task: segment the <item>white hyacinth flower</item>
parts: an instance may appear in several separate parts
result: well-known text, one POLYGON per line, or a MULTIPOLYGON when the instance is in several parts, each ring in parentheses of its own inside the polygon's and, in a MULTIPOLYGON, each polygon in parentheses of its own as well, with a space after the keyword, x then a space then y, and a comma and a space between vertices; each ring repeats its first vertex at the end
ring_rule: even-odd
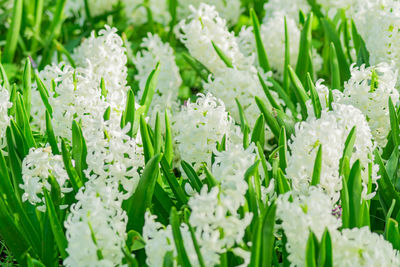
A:
POLYGON ((164 110, 175 111, 178 109, 178 94, 182 81, 177 64, 176 66, 174 51, 168 43, 163 43, 158 35, 155 35, 148 33, 147 37, 143 39, 141 46, 143 49, 139 52, 137 54, 134 60, 134 63, 139 73, 134 78, 139 81, 140 92, 138 92, 139 98, 141 98, 145 89, 146 83, 150 73, 155 67, 158 62, 160 63, 160 71, 158 77, 157 85, 152 99, 151 106, 149 111, 152 124, 154 124, 156 113, 160 112, 160 118, 163 118, 164 110))
POLYGON ((227 21, 228 25, 235 25, 238 21, 242 11, 241 4, 241 0, 230 0, 229 2, 225 0, 205 0, 201 1, 193 0, 180 0, 178 7, 178 18, 183 19, 190 15, 191 11, 190 10, 190 5, 197 9, 202 2, 211 6, 215 6, 215 8, 221 16, 223 18, 227 21))
POLYGON ((307 14, 311 9, 311 7, 308 3, 307 0, 269 0, 264 6, 265 15, 264 20, 267 20, 274 16, 275 12, 282 12, 292 19, 296 20, 297 23, 299 18, 299 13, 300 9, 303 13, 307 14))
POLYGON ((80 266, 84 267, 95 266, 114 266, 121 265, 124 257, 122 250, 125 246, 127 217, 126 213, 121 207, 121 201, 118 200, 118 189, 101 184, 96 187, 87 185, 78 192, 76 196, 77 202, 71 206, 71 212, 65 222, 66 234, 68 242, 67 252, 68 256, 63 262, 65 266, 80 266))
POLYGON ((372 134, 375 140, 380 147, 384 147, 387 141, 387 136, 390 130, 390 123, 388 103, 390 97, 394 105, 399 101, 399 93, 395 87, 397 79, 397 71, 394 71, 388 64, 379 64, 379 65, 366 68, 364 64, 359 68, 353 65, 351 69, 351 78, 345 84, 342 98, 339 99, 338 102, 350 105, 352 105, 362 111, 366 118, 371 129, 372 134))
POLYGON ((172 124, 172 128, 178 156, 188 162, 194 164, 194 168, 198 171, 204 162, 211 167, 211 154, 216 151, 217 142, 221 143, 222 139, 226 136, 226 143, 228 147, 230 143, 241 143, 242 139, 239 127, 235 126, 233 119, 228 114, 225 109, 225 105, 222 101, 207 93, 208 95, 198 94, 198 99, 192 104, 189 100, 186 105, 182 106, 181 110, 174 115, 172 124))
POLYGON ((305 266, 306 245, 311 230, 320 242, 324 231, 328 229, 330 233, 336 231, 341 225, 341 221, 335 217, 332 213, 333 206, 330 197, 323 192, 320 188, 310 187, 308 191, 299 194, 293 191, 291 191, 279 196, 277 200, 277 211, 276 213, 277 219, 281 220, 281 224, 278 225, 284 232, 287 239, 286 248, 289 254, 288 260, 289 259, 293 266, 305 266))
POLYGON ((352 106, 348 105, 333 103, 333 111, 323 110, 319 119, 311 116, 306 120, 295 125, 295 134, 289 142, 289 147, 291 152, 288 158, 288 164, 286 172, 296 190, 307 190, 311 180, 314 164, 319 145, 322 145, 322 160, 320 180, 320 185, 334 201, 338 200, 340 191, 342 187, 342 179, 339 175, 339 163, 342 156, 347 136, 353 127, 356 126, 355 148, 349 163, 353 164, 358 158, 362 166, 363 193, 363 197, 367 199, 371 198, 374 194, 367 195, 367 186, 369 182, 369 174, 372 178, 372 183, 376 183, 378 177, 377 172, 378 166, 373 164, 373 152, 374 146, 372 142, 372 135, 369 127, 364 115, 359 110, 352 106), (369 165, 372 165, 372 174, 368 173, 369 165))
POLYGON ((9 125, 10 121, 10 116, 8 115, 8 111, 12 106, 12 104, 9 99, 10 99, 10 95, 7 89, 0 85, 0 148, 2 148, 7 145, 4 139, 6 135, 6 130, 9 125))
POLYGON ((44 193, 44 189, 51 193, 52 186, 49 180, 51 175, 59 185, 61 192, 61 198, 64 193, 72 192, 72 188, 69 188, 68 180, 69 180, 68 174, 64 168, 64 164, 61 155, 53 155, 49 146, 43 148, 31 148, 28 155, 24 159, 22 163, 22 174, 23 184, 20 184, 20 188, 24 190, 22 197, 23 201, 29 201, 31 204, 36 206, 38 210, 44 212, 46 209, 44 193))
POLYGON ((226 21, 220 17, 214 6, 210 6, 203 3, 196 9, 190 6, 192 13, 187 19, 181 21, 176 28, 176 35, 187 48, 192 56, 198 60, 212 72, 217 75, 226 68, 226 64, 222 60, 213 47, 212 42, 219 47, 231 62, 233 66, 239 69, 246 69, 251 63, 253 59, 251 58, 246 58, 240 51, 236 38, 233 33, 229 31, 226 25, 226 21))
POLYGON ((393 267, 400 266, 400 256, 398 251, 393 248, 391 243, 384 239, 383 235, 371 232, 369 227, 367 227, 348 229, 343 229, 341 234, 333 235, 333 262, 334 266, 341 267, 364 266, 382 266, 393 267))

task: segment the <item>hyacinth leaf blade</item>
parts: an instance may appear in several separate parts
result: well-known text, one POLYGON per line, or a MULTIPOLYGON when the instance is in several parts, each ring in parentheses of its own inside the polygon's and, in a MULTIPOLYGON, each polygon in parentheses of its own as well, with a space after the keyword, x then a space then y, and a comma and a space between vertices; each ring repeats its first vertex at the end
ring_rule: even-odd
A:
POLYGON ((233 68, 233 65, 231 60, 223 51, 219 46, 212 41, 211 42, 213 47, 215 51, 220 58, 225 64, 228 68, 233 68))
MULTIPOLYGON (((349 173, 345 172, 344 173, 346 174, 342 176, 342 188, 340 192, 340 196, 342 212, 342 228, 349 228, 350 226, 350 216, 349 211, 350 213, 349 200, 349 195, 347 182, 349 173)), ((349 161, 348 157, 345 157, 344 160, 346 168, 348 168, 349 162, 348 164, 349 161)))
POLYGON ((184 220, 188 227, 191 237, 193 245, 194 248, 198 259, 199 264, 201 267, 205 267, 204 258, 201 252, 199 244, 195 234, 195 230, 190 223, 189 219, 190 215, 190 211, 187 209, 186 209, 182 212, 184 212, 184 220))
POLYGON ((255 216, 253 225, 254 223, 252 234, 252 242, 251 253, 250 262, 249 266, 260 266, 261 261, 262 245, 262 234, 263 226, 262 217, 255 216))
POLYGON ((256 96, 255 99, 257 105, 264 116, 264 118, 267 124, 270 128, 276 139, 278 140, 280 131, 280 127, 278 123, 272 114, 267 107, 267 104, 260 98, 256 96))
POLYGON ((310 91, 310 94, 312 102, 314 113, 316 118, 320 118, 321 116, 322 107, 320 101, 319 97, 313 82, 309 73, 307 73, 307 84, 310 91))
POLYGON ((168 40, 171 40, 171 43, 173 43, 173 30, 175 25, 177 21, 177 14, 178 0, 168 0, 168 10, 171 17, 171 19, 169 25, 170 29, 168 33, 168 40))
POLYGON ((306 246, 305 259, 305 266, 308 267, 317 267, 318 260, 318 256, 319 244, 318 240, 314 233, 311 231, 310 231, 306 246))
MULTIPOLYGON (((284 89, 276 80, 269 76, 268 81, 272 83, 273 87, 278 94, 280 98, 284 101, 286 106, 289 108, 293 115, 298 113, 292 100, 288 93, 288 92, 291 93, 290 87, 284 89)), ((288 72, 288 68, 286 68, 284 69, 288 72)), ((290 78, 289 75, 288 73, 288 77, 290 78)))
POLYGON ((308 3, 311 7, 313 13, 319 18, 325 17, 324 16, 324 14, 322 13, 320 8, 316 0, 307 0, 308 3))
POLYGON ((264 177, 266 186, 268 186, 269 185, 270 177, 268 170, 268 166, 266 158, 264 152, 264 150, 260 143, 257 143, 257 147, 258 155, 260 159, 261 163, 264 173, 264 177))
POLYGON ((66 171, 74 191, 76 194, 79 190, 79 188, 83 186, 82 180, 81 179, 73 165, 71 159, 72 158, 68 149, 66 143, 64 139, 62 139, 61 144, 61 152, 64 165, 66 171))
POLYGON ((135 230, 141 234, 144 223, 144 215, 146 211, 150 206, 152 200, 157 178, 159 174, 159 167, 158 165, 162 157, 162 154, 157 154, 149 160, 145 167, 134 194, 126 201, 128 219, 127 230, 135 230), (141 205, 135 205, 135 203, 141 203, 141 205))
POLYGON ((400 135, 399 120, 392 100, 389 96, 388 102, 389 110, 390 121, 392 137, 395 146, 398 146, 400 143, 400 135))
POLYGON ((16 50, 21 27, 22 18, 23 12, 23 0, 15 0, 13 5, 13 9, 11 23, 10 27, 8 30, 7 34, 6 45, 4 49, 3 58, 4 63, 9 63, 13 61, 16 50))
POLYGON ((340 89, 343 85, 340 78, 340 70, 337 57, 335 46, 332 42, 330 45, 329 56, 330 54, 330 60, 331 80, 331 89, 340 89))
POLYGON ((83 135, 81 127, 75 120, 72 123, 72 158, 74 159, 75 163, 75 167, 79 176, 80 176, 81 180, 85 181, 86 179, 84 172, 84 171, 87 167, 86 159, 87 153, 87 149, 86 142, 83 135))
POLYGON ((56 50, 62 54, 65 55, 68 61, 74 69, 75 67, 76 69, 76 64, 73 58, 66 48, 60 43, 56 40, 54 39, 52 40, 54 47, 55 45, 56 50))
POLYGON ((17 224, 13 216, 9 213, 7 205, 1 197, 0 200, 0 234, 3 240, 7 242, 7 246, 11 249, 15 257, 20 261, 23 257, 25 253, 29 250, 31 246, 25 236, 23 232, 17 224))
POLYGON ((238 108, 240 121, 240 125, 241 131, 243 135, 243 147, 246 149, 249 145, 249 136, 250 128, 247 121, 246 116, 244 112, 243 108, 238 98, 235 98, 235 102, 236 102, 238 108))
POLYGON ((184 191, 179 184, 176 177, 175 176, 172 171, 170 165, 167 160, 164 153, 164 155, 160 161, 161 169, 170 187, 178 202, 178 205, 181 206, 187 203, 188 200, 184 191))
POLYGON ((353 20, 351 20, 352 40, 353 40, 357 55, 357 65, 360 66, 364 64, 365 64, 367 68, 369 65, 369 53, 366 47, 366 45, 363 39, 358 32, 355 24, 353 20))
POLYGON ((199 61, 191 56, 190 54, 186 53, 182 53, 182 56, 187 63, 192 67, 203 81, 207 82, 209 78, 212 73, 199 61))
MULTIPOLYGON (((309 68, 310 61, 309 58, 309 52, 311 49, 312 33, 312 29, 313 13, 311 12, 306 19, 304 27, 301 33, 299 47, 299 53, 296 65, 296 73, 299 78, 299 81, 305 81, 306 73, 306 72, 309 68)), ((293 83, 293 78, 292 81, 293 83)))
POLYGON ((67 249, 68 242, 65 236, 65 234, 63 230, 63 227, 57 215, 56 207, 55 206, 52 199, 46 189, 45 188, 44 193, 46 205, 46 214, 47 214, 49 218, 52 231, 59 251, 62 258, 65 259, 67 256, 66 247, 67 249))
POLYGON ((32 114, 30 113, 31 107, 31 63, 29 58, 26 58, 24 67, 23 78, 23 98, 25 106, 26 114, 28 115, 32 114))
POLYGON ((17 153, 20 157, 21 158, 25 156, 29 152, 29 148, 27 144, 27 142, 23 134, 21 129, 14 120, 10 120, 10 125, 15 144, 15 147, 17 151, 17 153))
POLYGON ((160 62, 158 62, 155 67, 155 68, 150 74, 146 82, 145 88, 142 97, 140 101, 140 105, 145 106, 145 114, 147 115, 149 109, 151 104, 154 93, 155 92, 158 81, 158 77, 160 72, 160 62))
POLYGON ((386 168, 378 151, 376 149, 374 153, 375 157, 375 161, 379 166, 379 170, 378 174, 382 177, 377 181, 378 185, 378 192, 381 203, 384 210, 386 214, 387 214, 393 200, 394 198, 396 201, 392 215, 395 219, 400 210, 400 197, 398 193, 395 189, 387 173, 386 168))
POLYGON ((353 165, 350 172, 349 178, 347 184, 348 182, 349 201, 350 227, 362 227, 362 220, 363 216, 362 211, 363 211, 362 206, 362 195, 361 197, 362 190, 361 169, 361 165, 358 159, 353 165))
POLYGON ((200 192, 202 185, 202 183, 196 172, 191 165, 187 162, 183 160, 182 159, 181 164, 182 168, 187 176, 189 180, 191 187, 197 191, 198 192, 200 192))
POLYGON ((148 129, 147 124, 144 118, 141 114, 140 119, 140 131, 142 139, 143 145, 145 162, 147 163, 154 155, 154 149, 148 129))
POLYGON ((260 29, 260 24, 256 13, 252 8, 250 11, 250 15, 252 22, 255 40, 256 44, 258 60, 259 64, 263 70, 264 72, 268 72, 270 70, 270 66, 269 63, 265 49, 261 36, 260 29))
POLYGON ((285 57, 283 75, 283 87, 286 92, 288 92, 290 88, 290 79, 287 66, 290 65, 290 38, 287 23, 287 19, 285 15, 284 20, 285 40, 285 57))
POLYGON ((46 132, 48 137, 48 141, 51 147, 52 151, 52 153, 55 155, 60 154, 57 143, 57 140, 55 136, 51 120, 50 115, 46 110, 46 132))
POLYGON ((219 183, 213 175, 206 165, 205 163, 203 166, 204 173, 205 172, 207 183, 210 189, 211 188, 215 186, 218 186, 219 184, 219 183))
POLYGON ((282 170, 280 168, 278 171, 277 178, 278 190, 279 194, 283 194, 290 191, 291 189, 290 184, 288 180, 285 176, 282 170))
POLYGON ((263 115, 261 114, 256 121, 254 127, 251 137, 251 142, 252 142, 256 144, 258 142, 262 145, 260 146, 264 146, 265 142, 265 124, 263 115))
POLYGON ((135 119, 135 99, 134 94, 132 90, 129 90, 127 95, 128 95, 127 99, 126 108, 123 114, 123 126, 122 128, 126 126, 129 122, 130 126, 130 129, 127 134, 129 135, 127 136, 133 137, 133 131, 135 119))
MULTIPOLYGON (((10 90, 11 87, 10 86, 9 80, 6 72, 2 63, 0 61, 0 84, 2 84, 6 89, 10 90)), ((0 56, 1 58, 1 54, 0 52, 0 56)))
POLYGON ((322 145, 320 145, 317 152, 312 175, 311 186, 315 186, 319 184, 320 183, 320 179, 322 166, 322 145))
POLYGON ((340 39, 337 32, 332 24, 333 23, 326 18, 322 18, 321 21, 328 41, 333 43, 336 51, 338 62, 340 69, 340 73, 341 81, 347 81, 350 77, 350 68, 344 53, 343 50, 340 39))
POLYGON ((161 126, 160 121, 159 114, 157 111, 156 117, 154 135, 154 153, 157 154, 162 152, 161 149, 162 151, 163 140, 161 132, 161 126))
POLYGON ((332 239, 328 229, 326 228, 322 236, 320 244, 318 259, 318 266, 329 267, 333 267, 333 264, 332 239))
POLYGON ((291 66, 287 66, 288 68, 290 77, 293 84, 293 86, 297 100, 300 105, 301 108, 301 112, 303 120, 304 120, 308 117, 306 103, 309 98, 306 92, 302 83, 297 75, 291 66))
POLYGON ((165 111, 165 141, 164 152, 164 156, 170 166, 172 164, 173 156, 173 144, 171 126, 167 111, 166 113, 165 111))
POLYGON ((257 73, 259 81, 262 86, 264 92, 270 104, 276 109, 283 110, 281 106, 277 103, 275 99, 270 92, 268 87, 260 74, 261 73, 257 73))
POLYGON ((184 245, 181 231, 180 230, 180 222, 179 218, 178 213, 175 207, 172 207, 170 214, 170 222, 172 229, 173 236, 176 249, 178 256, 178 263, 182 266, 188 266, 188 267, 192 266, 191 264, 184 245))
MULTIPOLYGON (((245 174, 244 177, 249 187, 248 188, 248 192, 246 192, 246 198, 249 206, 249 210, 254 214, 254 218, 257 218, 258 212, 258 199, 259 199, 258 195, 259 188, 258 184, 255 179, 259 179, 258 172, 258 168, 260 161, 258 160, 251 166, 247 169, 245 174)), ((255 221, 253 220, 251 228, 252 230, 255 225, 255 221)))
POLYGON ((40 96, 46 109, 52 118, 52 115, 53 111, 48 99, 49 95, 48 91, 44 85, 40 78, 37 74, 35 74, 35 78, 37 85, 38 91, 39 89, 40 96))
POLYGON ((276 215, 277 205, 274 201, 264 212, 263 216, 262 231, 262 241, 261 266, 272 266, 273 256, 275 254, 274 245, 274 238, 275 240, 274 233, 275 221, 276 215))
POLYGON ((357 135, 356 130, 356 126, 353 126, 353 127, 350 131, 346 139, 342 157, 340 160, 339 167, 339 173, 342 174, 343 174, 343 168, 344 160, 346 157, 350 160, 352 155, 355 142, 357 135))
POLYGON ((16 188, 17 197, 20 198, 21 196, 21 191, 19 188, 19 184, 22 184, 21 166, 21 162, 16 149, 16 145, 13 140, 14 140, 12 132, 10 125, 6 130, 6 138, 7 144, 8 158, 9 164, 11 171, 11 176, 13 179, 13 184, 14 188, 16 188))
POLYGON ((29 148, 34 147, 36 147, 36 143, 31 130, 28 117, 26 112, 25 107, 22 96, 19 93, 17 96, 17 108, 16 106, 17 115, 16 117, 20 119, 23 127, 22 128, 25 139, 27 144, 29 148))
POLYGON ((281 170, 285 171, 287 166, 287 140, 285 127, 281 127, 281 129, 279 137, 279 141, 278 143, 280 148, 279 151, 279 165, 281 169, 281 170))
POLYGON ((400 235, 398 222, 392 218, 389 218, 386 222, 385 235, 385 239, 387 240, 393 245, 394 249, 400 250, 400 235))
POLYGON ((29 253, 26 255, 26 259, 27 265, 29 267, 45 267, 45 265, 43 263, 36 259, 31 257, 29 253))

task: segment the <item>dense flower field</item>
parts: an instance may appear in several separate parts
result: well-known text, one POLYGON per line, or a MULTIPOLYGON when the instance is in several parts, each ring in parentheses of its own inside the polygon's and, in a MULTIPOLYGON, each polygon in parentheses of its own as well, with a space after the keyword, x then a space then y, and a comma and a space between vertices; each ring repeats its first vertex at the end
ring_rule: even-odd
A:
POLYGON ((400 171, 399 167, 400 123, 400 1, 392 0, 51 0, 0 0, 0 262, 7 266, 201 266, 324 266, 400 266, 400 171))

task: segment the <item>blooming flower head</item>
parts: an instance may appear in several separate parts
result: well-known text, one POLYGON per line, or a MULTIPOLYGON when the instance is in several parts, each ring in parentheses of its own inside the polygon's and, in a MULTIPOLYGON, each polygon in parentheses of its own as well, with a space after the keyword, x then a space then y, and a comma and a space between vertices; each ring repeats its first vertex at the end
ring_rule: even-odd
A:
POLYGON ((295 133, 292 139, 289 143, 289 147, 291 152, 288 158, 288 165, 286 172, 289 178, 292 179, 292 184, 295 189, 302 190, 307 189, 311 180, 316 154, 320 145, 322 146, 322 160, 320 182, 321 187, 331 196, 334 201, 338 200, 340 191, 342 187, 342 180, 339 174, 339 163, 342 156, 346 139, 352 128, 356 125, 356 137, 354 146, 355 148, 349 164, 353 164, 358 158, 363 166, 362 176, 364 189, 363 196, 370 199, 371 195, 367 196, 367 186, 369 182, 369 165, 373 165, 372 169, 372 182, 375 183, 378 178, 377 171, 377 167, 373 163, 371 154, 374 148, 372 141, 372 136, 367 122, 363 114, 357 109, 350 105, 338 104, 333 103, 333 111, 323 110, 320 119, 310 116, 306 121, 295 124, 295 133))
POLYGON ((308 191, 302 193, 298 193, 291 191, 279 196, 277 200, 277 210, 276 214, 277 218, 282 221, 280 225, 277 226, 283 230, 287 240, 286 248, 289 253, 289 261, 295 266, 305 266, 306 244, 311 230, 314 233, 319 241, 320 241, 324 231, 327 229, 331 232, 336 231, 341 225, 341 221, 331 214, 333 206, 330 197, 323 192, 320 188, 310 187, 308 191))
POLYGON ((214 6, 210 6, 203 3, 196 9, 191 6, 192 14, 186 19, 181 21, 177 27, 177 37, 185 44, 191 55, 197 59, 213 73, 218 74, 221 70, 226 68, 226 66, 213 47, 212 42, 220 48, 235 67, 242 69, 247 67, 250 63, 248 58, 245 57, 240 51, 235 37, 233 33, 228 31, 225 20, 220 17, 214 6))
POLYGON ((4 140, 5 134, 6 136, 6 129, 8 126, 10 122, 10 118, 8 114, 8 110, 12 107, 12 103, 9 100, 10 96, 8 90, 2 86, 0 84, 0 148, 3 148, 6 144, 4 140))
POLYGON ((197 170, 205 163, 211 167, 211 155, 216 149, 217 142, 221 143, 225 135, 227 146, 231 143, 242 143, 240 129, 234 125, 234 121, 226 112, 224 103, 209 93, 206 95, 198 94, 198 99, 193 103, 189 102, 178 112, 174 115, 172 124, 174 132, 174 139, 177 151, 181 159, 193 164, 197 170))
POLYGON ((44 190, 51 191, 52 189, 50 178, 51 175, 58 184, 61 190, 61 197, 65 193, 71 192, 73 188, 69 188, 68 181, 68 175, 64 168, 62 157, 59 155, 53 155, 49 146, 42 148, 31 148, 28 155, 24 159, 22 163, 22 175, 23 183, 19 187, 24 190, 24 194, 22 196, 22 201, 28 201, 37 207, 37 209, 44 212, 46 209, 45 203, 44 190))
POLYGON ((362 111, 366 118, 370 127, 373 136, 378 145, 382 147, 385 146, 387 140, 387 136, 390 130, 390 123, 388 103, 388 99, 391 98, 395 106, 399 99, 399 94, 396 88, 395 89, 397 78, 397 71, 394 71, 388 64, 378 64, 380 65, 366 68, 364 64, 359 68, 353 66, 351 70, 351 77, 344 85, 343 97, 338 101, 341 103, 352 105, 362 111))

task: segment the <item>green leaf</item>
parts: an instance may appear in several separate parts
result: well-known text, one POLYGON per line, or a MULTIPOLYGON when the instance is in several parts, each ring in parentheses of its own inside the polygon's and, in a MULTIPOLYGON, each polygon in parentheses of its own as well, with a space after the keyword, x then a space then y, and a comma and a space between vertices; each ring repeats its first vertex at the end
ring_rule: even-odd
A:
POLYGON ((23 77, 23 98, 25 106, 26 113, 28 118, 30 117, 31 101, 31 64, 29 58, 26 58, 25 63, 23 77))
MULTIPOLYGON (((346 177, 344 176, 342 176, 342 188, 340 194, 341 203, 342 211, 342 228, 349 228, 350 226, 350 210, 349 195, 346 177)), ((346 156, 346 160, 348 163, 348 159, 346 156)))
POLYGON ((314 164, 313 173, 312 175, 311 186, 315 186, 319 184, 320 183, 320 179, 322 163, 322 145, 320 145, 317 152, 316 157, 314 164))
POLYGON ((350 68, 343 51, 341 43, 340 38, 334 27, 330 21, 326 18, 322 18, 321 21, 328 41, 333 43, 336 51, 339 66, 340 72, 341 81, 347 81, 350 77, 350 68))
POLYGON ((389 241, 393 246, 394 249, 399 250, 400 248, 400 235, 398 222, 391 218, 390 217, 386 223, 385 235, 385 239, 389 241))
POLYGON ((174 265, 174 259, 173 252, 171 251, 169 251, 165 253, 163 261, 163 267, 173 267, 174 265))
POLYGON ((140 119, 140 131, 142 139, 144 151, 144 156, 146 164, 154 155, 154 150, 148 130, 147 124, 144 118, 141 114, 140 119))
POLYGON ((340 70, 336 53, 335 45, 332 43, 330 43, 330 48, 329 52, 330 56, 330 60, 331 80, 331 89, 339 89, 343 86, 342 85, 340 77, 340 70))
POLYGON ((163 141, 161 133, 161 128, 159 116, 159 114, 157 111, 155 123, 154 138, 154 153, 156 154, 161 153, 161 149, 163 142, 163 141))
POLYGON ((127 101, 126 108, 124 112, 124 125, 122 126, 126 126, 129 122, 130 126, 130 129, 127 134, 129 136, 132 138, 133 137, 133 133, 135 114, 135 100, 133 91, 130 89, 128 92, 127 97, 127 101))
POLYGON ((357 31, 356 26, 353 20, 351 22, 352 30, 352 34, 355 50, 356 48, 357 56, 357 66, 360 66, 365 63, 366 67, 369 67, 369 53, 367 49, 364 41, 357 31))
POLYGON ((144 216, 145 212, 150 206, 152 202, 153 195, 154 189, 159 172, 159 163, 162 157, 162 154, 157 154, 149 160, 145 167, 134 194, 127 200, 128 206, 127 212, 128 218, 127 230, 135 230, 141 234, 144 223, 144 216), (136 204, 140 203, 140 205, 136 204))
POLYGON ((134 230, 129 230, 131 231, 128 231, 126 244, 129 249, 130 252, 139 250, 144 248, 145 246, 145 242, 142 237, 141 234, 134 230))
POLYGON ((346 139, 342 157, 340 160, 339 169, 339 174, 343 174, 343 170, 344 158, 346 157, 350 160, 352 155, 356 137, 356 126, 353 126, 346 139))
POLYGON ((318 266, 327 267, 333 267, 333 257, 332 244, 332 240, 329 232, 327 228, 326 228, 322 236, 321 241, 319 252, 318 262, 318 266))
POLYGON ((352 169, 351 169, 349 178, 348 182, 349 202, 350 227, 362 227, 362 206, 361 208, 362 198, 361 196, 362 190, 361 165, 358 159, 353 165, 352 169))
POLYGON ((287 66, 291 65, 290 64, 290 39, 287 24, 287 20, 285 15, 284 19, 285 39, 285 57, 283 73, 283 87, 287 93, 290 88, 290 80, 287 66))
POLYGON ((206 164, 204 164, 203 167, 204 173, 205 171, 206 178, 208 185, 209 188, 211 188, 218 185, 219 183, 216 179, 212 174, 210 170, 208 169, 206 164))
POLYGON ((158 76, 160 71, 160 62, 158 62, 155 67, 155 68, 150 74, 146 82, 145 88, 140 102, 140 105, 145 106, 145 114, 147 115, 149 109, 152 101, 153 96, 155 92, 158 80, 158 76))
POLYGON ((178 258, 178 264, 181 266, 185 266, 189 267, 192 266, 189 259, 188 255, 187 255, 182 235, 180 229, 180 224, 178 215, 177 211, 175 207, 172 207, 170 215, 170 224, 171 224, 174 241, 176 247, 178 258))
MULTIPOLYGON (((283 89, 279 83, 274 79, 271 76, 270 78, 269 76, 268 81, 272 83, 273 85, 274 90, 278 93, 279 97, 283 100, 286 106, 291 110, 292 114, 296 114, 298 113, 294 104, 287 92, 288 92, 289 89, 283 89)), ((284 69, 288 72, 287 68, 284 69)), ((287 74, 288 76, 289 78, 289 74, 287 74)))
POLYGON ((315 235, 312 231, 310 231, 308 239, 306 246, 306 260, 305 258, 306 267, 317 267, 317 263, 318 247, 319 246, 318 241, 315 235))
POLYGON ((279 148, 280 146, 279 153, 279 165, 281 169, 281 170, 285 171, 287 166, 287 144, 286 131, 284 127, 281 127, 281 129, 279 137, 279 148))
POLYGON ((282 170, 279 169, 277 177, 277 185, 279 194, 283 194, 290 191, 291 189, 290 185, 287 179, 282 171, 282 170))
POLYGON ((54 133, 53 128, 51 121, 50 114, 49 114, 46 109, 46 130, 48 141, 52 149, 52 153, 55 155, 60 154, 58 147, 56 138, 54 133))
POLYGON ((314 113, 316 118, 320 118, 321 116, 322 107, 320 102, 318 92, 317 92, 313 82, 309 73, 307 73, 307 84, 310 91, 311 97, 314 113))
POLYGON ((261 145, 263 147, 265 143, 265 127, 264 118, 262 114, 261 114, 256 121, 254 127, 251 137, 251 142, 255 143, 255 145, 258 141, 261 145))
POLYGON ((208 82, 208 79, 211 74, 212 76, 212 73, 199 61, 187 53, 182 53, 182 55, 185 60, 196 72, 202 79, 203 81, 208 82))
POLYGON ((216 52, 220 58, 225 64, 228 68, 233 68, 233 65, 231 60, 212 40, 211 42, 213 47, 216 52))
POLYGON ((291 66, 288 66, 289 74, 289 75, 294 86, 294 91, 301 108, 301 113, 304 121, 307 117, 307 110, 306 103, 309 98, 299 78, 294 71, 291 66))
POLYGON ((43 83, 37 74, 35 74, 35 79, 37 84, 37 88, 40 94, 42 100, 46 109, 52 118, 52 108, 50 104, 49 103, 48 99, 49 95, 48 91, 45 87, 43 83))
POLYGON ((23 10, 23 0, 14 0, 13 6, 13 10, 12 14, 11 23, 10 27, 8 28, 7 37, 4 50, 3 57, 3 61, 6 63, 10 63, 13 61, 15 53, 20 32, 22 18, 23 10))
POLYGON ((24 136, 27 144, 29 148, 34 147, 36 147, 36 143, 33 136, 30 126, 28 117, 27 116, 24 103, 21 95, 18 92, 17 99, 17 105, 16 109, 17 113, 17 118, 22 121, 21 122, 24 136))
POLYGON ((274 248, 274 244, 275 238, 274 233, 275 219, 277 207, 277 203, 273 202, 264 213, 263 219, 262 222, 262 252, 261 256, 262 260, 262 266, 272 266, 272 262, 273 254, 275 253, 274 248))
POLYGON ((63 259, 67 258, 67 254, 66 249, 68 245, 68 242, 64 233, 62 224, 61 223, 57 215, 57 214, 53 201, 50 197, 46 189, 44 191, 45 200, 46 204, 46 208, 49 218, 52 231, 59 251, 62 258, 63 259))
POLYGON ((176 177, 175 176, 172 171, 169 163, 164 155, 160 162, 161 168, 168 183, 178 202, 180 206, 187 204, 188 200, 184 191, 179 184, 176 177))
POLYGON ((84 171, 87 167, 86 159, 87 153, 87 149, 85 139, 84 139, 80 125, 79 126, 75 120, 72 123, 72 158, 73 158, 75 162, 75 166, 76 170, 82 181, 86 181, 86 177, 85 176, 84 171))
POLYGON ((270 68, 267 56, 262 40, 260 30, 260 25, 256 14, 254 10, 252 8, 250 11, 250 16, 252 20, 253 28, 255 39, 259 64, 263 70, 265 72, 269 72, 270 68))
POLYGON ((246 149, 249 145, 249 135, 250 129, 242 106, 237 98, 235 98, 236 103, 238 108, 240 121, 240 125, 243 136, 243 147, 246 149))
POLYGON ((399 122, 394 105, 393 104, 391 97, 389 97, 388 100, 389 111, 390 119, 390 123, 392 136, 395 146, 399 146, 400 142, 400 137, 399 135, 400 131, 399 126, 399 122))
MULTIPOLYGON (((301 33, 299 47, 299 53, 296 65, 296 73, 299 78, 299 81, 305 81, 306 75, 306 73, 309 68, 310 61, 309 60, 309 51, 311 50, 312 32, 313 13, 311 12, 310 12, 305 22, 304 28, 303 29, 301 33)), ((293 83, 293 79, 292 77, 292 81, 293 83)))
POLYGON ((171 127, 167 112, 165 112, 165 141, 164 156, 170 166, 172 164, 173 156, 173 143, 172 136, 171 127))
POLYGON ((268 87, 265 83, 263 79, 260 74, 259 72, 258 74, 258 78, 265 94, 269 102, 272 106, 274 108, 279 110, 283 110, 283 108, 276 102, 274 98, 270 92, 268 87))
POLYGON ((183 160, 182 159, 181 164, 182 168, 188 177, 188 178, 193 189, 197 191, 198 192, 200 192, 202 185, 202 183, 196 172, 192 167, 190 164, 183 160))
POLYGON ((191 225, 189 221, 190 213, 186 208, 184 211, 185 222, 187 225, 189 229, 190 234, 192 239, 193 246, 195 249, 196 254, 198 259, 199 264, 201 267, 205 267, 204 259, 199 246, 195 233, 195 231, 191 225))
POLYGON ((71 157, 71 156, 67 148, 66 144, 64 140, 62 140, 61 144, 62 152, 62 156, 65 169, 68 175, 70 181, 75 193, 79 192, 79 188, 83 186, 83 184, 78 174, 72 164, 71 157))
POLYGON ((270 111, 267 107, 265 102, 263 100, 256 96, 255 99, 257 105, 264 116, 264 118, 267 124, 270 128, 276 139, 279 139, 280 127, 278 123, 270 111))

